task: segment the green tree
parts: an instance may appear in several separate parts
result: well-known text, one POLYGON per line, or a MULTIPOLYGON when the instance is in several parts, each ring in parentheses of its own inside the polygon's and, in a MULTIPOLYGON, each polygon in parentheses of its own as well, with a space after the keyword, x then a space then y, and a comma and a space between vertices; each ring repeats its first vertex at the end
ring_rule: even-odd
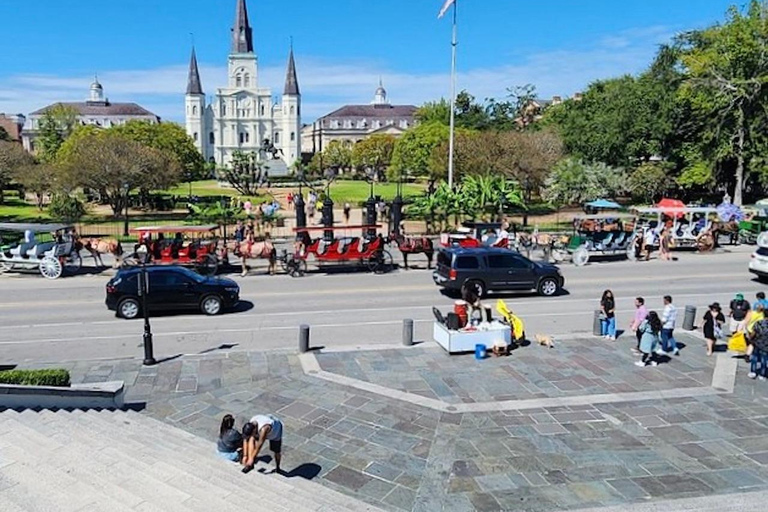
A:
POLYGON ((54 193, 48 206, 48 211, 52 218, 64 222, 72 223, 80 220, 87 212, 86 206, 82 200, 75 195, 61 192, 54 193))
POLYGON ((361 171, 370 171, 380 180, 384 178, 384 173, 390 164, 396 140, 394 136, 386 134, 375 134, 355 144, 352 149, 351 161, 353 166, 361 171))
POLYGON ((241 194, 248 196, 255 196, 260 186, 265 183, 266 179, 265 172, 266 167, 262 160, 259 159, 257 153, 253 152, 248 153, 238 150, 233 153, 231 164, 220 169, 221 177, 225 179, 236 190, 241 194))
POLYGON ((601 163, 593 164, 588 164, 578 158, 568 158, 561 161, 554 166, 552 173, 546 181, 543 195, 545 199, 558 206, 577 205, 599 198, 613 198, 626 190, 625 174, 620 170, 601 163))
POLYGON ((701 153, 717 165, 730 169, 732 173, 733 202, 741 206, 748 172, 759 172, 756 157, 762 154, 767 147, 765 133, 768 123, 766 108, 768 100, 768 13, 764 4, 757 0, 752 0, 744 13, 734 6, 729 9, 726 22, 702 30, 686 33, 678 38, 678 47, 686 75, 680 93, 685 100, 689 101, 698 122, 701 153))
POLYGON ((75 129, 77 122, 78 111, 70 106, 62 104, 56 104, 44 112, 39 124, 39 134, 35 141, 37 148, 36 154, 42 162, 49 163, 55 161, 58 151, 63 143, 72 133, 75 129))
POLYGON ((4 190, 10 184, 18 170, 33 163, 33 159, 23 148, 20 144, 13 142, 0 141, 0 204, 4 204, 4 190))
POLYGON ((73 134, 62 146, 59 153, 62 186, 72 189, 76 187, 84 187, 98 191, 104 201, 111 206, 116 215, 124 209, 131 190, 140 189, 166 189, 179 182, 181 171, 177 161, 164 152, 144 145, 128 138, 113 130, 90 130, 76 130, 73 134))
POLYGON ((149 147, 165 152, 176 160, 181 168, 184 182, 190 182, 206 178, 206 163, 195 146, 194 142, 180 125, 173 123, 151 123, 144 121, 134 120, 110 129, 128 138, 149 147))
POLYGON ((436 122, 447 126, 450 122, 450 102, 442 97, 440 100, 432 102, 427 102, 417 109, 414 117, 421 123, 427 123, 436 122))
POLYGON ((14 181, 22 185, 25 191, 34 194, 35 198, 35 202, 39 210, 43 210, 45 196, 54 190, 56 178, 57 174, 52 164, 39 163, 18 167, 14 173, 14 181))
POLYGON ((333 140, 323 149, 322 153, 324 169, 333 169, 337 174, 341 171, 351 169, 352 165, 352 148, 347 144, 338 140, 333 140))
POLYGON ((443 142, 448 140, 449 134, 449 127, 438 122, 420 123, 404 133, 397 141, 393 150, 392 161, 388 173, 389 179, 396 180, 401 174, 419 177, 429 176, 442 177, 447 173, 447 167, 436 168, 431 165, 433 150, 443 142))
POLYGON ((670 165, 659 162, 648 162, 642 164, 631 172, 628 178, 628 188, 634 198, 646 203, 653 203, 664 196, 673 186, 675 182, 670 176, 670 165))

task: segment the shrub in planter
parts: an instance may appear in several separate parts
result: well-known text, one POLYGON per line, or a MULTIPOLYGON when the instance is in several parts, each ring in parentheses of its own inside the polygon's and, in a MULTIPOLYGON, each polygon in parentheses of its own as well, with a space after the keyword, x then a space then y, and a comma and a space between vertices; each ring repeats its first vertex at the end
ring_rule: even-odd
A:
POLYGON ((0 384, 28 385, 37 386, 45 386, 70 387, 70 376, 68 371, 63 369, 49 369, 47 370, 14 370, 0 371, 0 384))

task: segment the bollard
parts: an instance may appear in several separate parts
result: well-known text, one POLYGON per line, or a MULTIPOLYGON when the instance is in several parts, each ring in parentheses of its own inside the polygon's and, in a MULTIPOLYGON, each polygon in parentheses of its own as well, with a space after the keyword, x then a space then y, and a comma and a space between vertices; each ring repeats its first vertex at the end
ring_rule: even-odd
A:
POLYGON ((593 335, 598 336, 602 336, 602 332, 601 311, 599 310, 594 310, 593 329, 593 335))
POLYGON ((414 323, 413 319, 403 319, 402 344, 405 346, 412 346, 414 338, 414 323))
POLYGON ((305 353, 309 351, 310 329, 309 325, 303 324, 300 326, 299 341, 299 353, 305 353))
POLYGON ((686 305, 685 308, 685 313, 683 323, 683 329, 690 331, 694 330, 694 326, 696 314, 696 309, 694 306, 686 305))

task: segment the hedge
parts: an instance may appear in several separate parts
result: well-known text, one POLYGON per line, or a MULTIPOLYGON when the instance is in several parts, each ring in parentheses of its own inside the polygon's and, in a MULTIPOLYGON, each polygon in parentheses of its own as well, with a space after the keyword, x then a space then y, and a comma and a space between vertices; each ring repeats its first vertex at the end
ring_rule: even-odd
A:
POLYGON ((70 376, 68 371, 63 369, 51 369, 49 370, 16 370, 0 371, 0 384, 28 385, 37 386, 45 386, 70 387, 70 376))

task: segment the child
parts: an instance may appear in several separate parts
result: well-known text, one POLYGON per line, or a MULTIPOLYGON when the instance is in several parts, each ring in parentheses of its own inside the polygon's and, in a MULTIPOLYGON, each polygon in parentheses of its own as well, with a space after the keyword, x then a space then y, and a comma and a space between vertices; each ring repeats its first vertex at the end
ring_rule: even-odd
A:
POLYGON ((655 311, 651 311, 638 329, 641 334, 640 351, 642 354, 641 360, 636 362, 635 365, 641 367, 659 365, 655 358, 656 350, 659 344, 659 337, 662 325, 659 316, 655 311))

